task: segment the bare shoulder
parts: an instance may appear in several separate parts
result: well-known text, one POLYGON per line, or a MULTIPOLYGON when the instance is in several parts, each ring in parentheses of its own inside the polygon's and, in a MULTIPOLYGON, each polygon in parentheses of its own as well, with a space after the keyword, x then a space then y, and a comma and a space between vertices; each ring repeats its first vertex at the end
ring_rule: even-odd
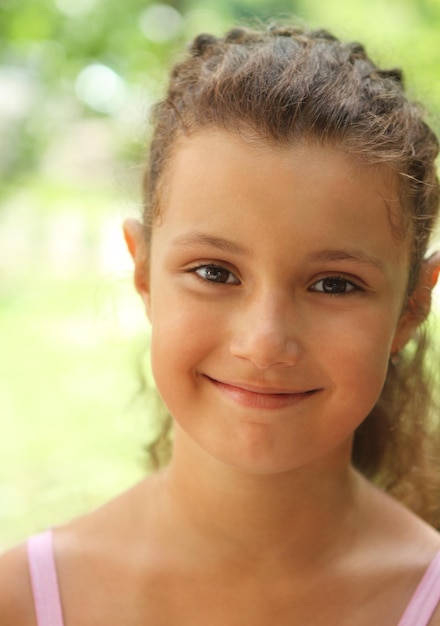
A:
POLYGON ((365 509, 365 518, 366 526, 365 531, 383 543, 381 550, 387 545, 394 551, 397 547, 402 557, 409 557, 410 560, 428 559, 428 563, 440 548, 440 533, 397 500, 365 481, 365 489, 367 505, 365 509))
POLYGON ((24 543, 0 555, 0 624, 3 626, 36 626, 36 621, 32 596, 31 585, 28 567, 26 548, 24 543))

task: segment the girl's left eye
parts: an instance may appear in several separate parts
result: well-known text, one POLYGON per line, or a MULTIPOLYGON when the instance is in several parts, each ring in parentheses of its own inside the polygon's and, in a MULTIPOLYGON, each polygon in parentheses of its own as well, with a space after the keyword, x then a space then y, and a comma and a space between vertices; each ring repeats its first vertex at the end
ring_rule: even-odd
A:
POLYGON ((329 276, 321 279, 315 283, 310 287, 310 291, 333 295, 337 295, 346 294, 362 290, 357 285, 345 278, 337 276, 329 276))
POLYGON ((239 280, 237 278, 232 272, 221 266, 210 264, 205 265, 201 265, 191 270, 193 272, 200 278, 205 281, 220 284, 239 284, 239 280))

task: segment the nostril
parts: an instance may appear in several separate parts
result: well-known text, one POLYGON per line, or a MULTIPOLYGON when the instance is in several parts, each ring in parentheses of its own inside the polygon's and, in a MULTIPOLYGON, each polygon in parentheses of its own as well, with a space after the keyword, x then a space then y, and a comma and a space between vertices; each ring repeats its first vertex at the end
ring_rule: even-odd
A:
POLYGON ((232 354, 237 357, 251 361, 258 369, 263 369, 277 365, 293 365, 301 358, 302 344, 301 329, 304 325, 299 317, 298 303, 292 301, 292 296, 283 285, 275 287, 273 283, 262 285, 264 281, 248 294, 248 298, 236 312, 232 329, 230 348, 232 354))
POLYGON ((295 364, 299 359, 301 355, 301 349, 298 342, 292 338, 283 337, 279 334, 271 333, 251 332, 251 331, 238 337, 231 345, 231 353, 237 357, 249 360, 259 369, 264 369, 278 365, 286 366, 295 364))

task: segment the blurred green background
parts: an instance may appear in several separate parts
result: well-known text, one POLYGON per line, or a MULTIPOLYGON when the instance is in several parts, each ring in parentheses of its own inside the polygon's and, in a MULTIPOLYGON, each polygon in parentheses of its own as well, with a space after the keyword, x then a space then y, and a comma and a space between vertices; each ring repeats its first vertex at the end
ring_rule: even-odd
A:
POLYGON ((342 38, 362 40, 376 60, 387 66, 403 65, 411 94, 427 105, 434 128, 440 130, 440 0, 247 0, 188 0, 158 3, 142 0, 0 0, 0 550, 45 526, 59 523, 106 500, 144 476, 144 446, 151 428, 152 403, 138 395, 137 360, 145 351, 147 331, 141 307, 131 285, 130 264, 119 228, 123 218, 138 215, 140 179, 148 131, 148 108, 161 93, 172 58, 192 36, 203 30, 219 33, 232 24, 255 18, 294 16, 311 26, 329 28, 342 38))

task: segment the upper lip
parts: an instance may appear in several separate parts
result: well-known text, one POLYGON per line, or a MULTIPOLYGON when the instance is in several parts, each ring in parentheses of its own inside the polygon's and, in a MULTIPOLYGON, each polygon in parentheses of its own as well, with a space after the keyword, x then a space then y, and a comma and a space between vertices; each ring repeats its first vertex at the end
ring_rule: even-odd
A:
POLYGON ((292 394, 290 395, 296 394, 307 393, 316 390, 314 389, 294 389, 282 387, 275 386, 271 386, 252 383, 253 384, 248 383, 227 381, 210 377, 209 378, 215 382, 244 390, 245 391, 262 394, 274 394, 292 394))

